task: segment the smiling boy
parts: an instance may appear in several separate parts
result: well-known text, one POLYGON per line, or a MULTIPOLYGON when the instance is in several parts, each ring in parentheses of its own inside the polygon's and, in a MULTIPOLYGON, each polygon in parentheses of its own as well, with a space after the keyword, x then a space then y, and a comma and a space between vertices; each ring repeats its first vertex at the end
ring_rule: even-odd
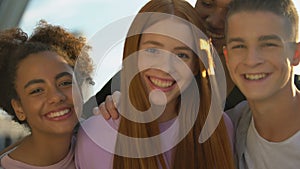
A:
POLYGON ((298 15, 292 0, 235 0, 230 6, 226 21, 226 45, 224 52, 228 69, 232 79, 246 97, 248 102, 243 102, 227 113, 232 116, 236 130, 235 146, 239 169, 250 168, 276 168, 280 169, 284 168, 295 169, 300 167, 300 93, 294 84, 294 77, 293 66, 299 65, 299 60, 300 44, 296 43, 298 32, 298 15))

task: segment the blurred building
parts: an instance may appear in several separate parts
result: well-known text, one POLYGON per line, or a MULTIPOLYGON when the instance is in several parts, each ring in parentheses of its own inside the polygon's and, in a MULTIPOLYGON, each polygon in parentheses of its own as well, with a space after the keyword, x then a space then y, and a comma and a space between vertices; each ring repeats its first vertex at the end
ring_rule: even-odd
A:
POLYGON ((27 5, 29 2, 29 0, 0 0, 0 30, 1 30, 13 27, 18 26, 22 16, 25 10, 27 5))

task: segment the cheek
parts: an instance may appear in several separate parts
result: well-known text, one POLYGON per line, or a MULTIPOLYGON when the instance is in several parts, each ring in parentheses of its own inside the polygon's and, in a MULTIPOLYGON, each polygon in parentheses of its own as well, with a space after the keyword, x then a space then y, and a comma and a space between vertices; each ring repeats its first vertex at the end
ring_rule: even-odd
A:
POLYGON ((206 8, 201 5, 200 4, 197 8, 197 11, 199 15, 201 18, 205 18, 210 14, 210 10, 206 8))
POLYGON ((197 71, 196 69, 197 65, 196 67, 194 64, 189 65, 183 64, 177 64, 179 65, 175 66, 176 72, 179 74, 185 85, 185 86, 189 84, 190 84, 191 81, 194 76, 195 76, 196 72, 199 72, 199 67, 197 71))
POLYGON ((32 119, 36 119, 38 116, 43 110, 44 103, 44 99, 42 98, 25 98, 27 99, 21 98, 22 109, 26 116, 26 121, 30 124, 32 120, 32 119))

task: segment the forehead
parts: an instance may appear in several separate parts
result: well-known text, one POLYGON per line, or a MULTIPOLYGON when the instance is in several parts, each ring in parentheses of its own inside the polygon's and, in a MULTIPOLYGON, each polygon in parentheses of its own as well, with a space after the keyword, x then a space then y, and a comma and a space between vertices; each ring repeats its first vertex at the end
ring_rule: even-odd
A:
POLYGON ((25 58, 22 60, 20 64, 25 65, 23 64, 30 63, 32 65, 41 65, 41 63, 45 63, 45 62, 61 64, 62 63, 67 64, 66 60, 62 57, 57 54, 56 52, 50 51, 45 51, 41 52, 30 54, 25 58))
POLYGON ((66 71, 72 72, 72 69, 67 63, 63 57, 59 56, 56 52, 44 51, 46 52, 41 52, 29 55, 18 64, 18 75, 22 74, 22 77, 37 76, 41 76, 46 73, 47 74, 54 73, 54 74, 59 72, 63 70, 68 70, 66 71))
MULTIPOLYGON (((173 18, 175 19, 168 19, 157 22, 144 30, 143 33, 149 33, 152 35, 156 34, 157 35, 152 37, 158 39, 156 38, 162 37, 166 38, 169 37, 168 40, 175 39, 181 41, 182 43, 191 48, 195 45, 193 44, 194 40, 194 37, 192 31, 191 26, 189 23, 173 18)), ((148 37, 146 34, 147 38, 151 38, 150 34, 148 37)), ((141 37, 145 37, 144 35, 141 37)))
POLYGON ((198 5, 201 5, 199 4, 203 2, 204 3, 212 3, 217 7, 223 8, 227 8, 227 7, 232 0, 197 0, 197 6, 195 7, 202 7, 198 5))
POLYGON ((252 38, 256 38, 260 36, 269 35, 276 35, 285 40, 288 38, 288 30, 285 19, 282 17, 275 14, 271 12, 261 11, 256 11, 254 12, 250 11, 248 12, 244 11, 242 12, 238 12, 232 15, 228 18, 227 35, 227 41, 229 37, 230 38, 242 37, 251 39, 252 38))

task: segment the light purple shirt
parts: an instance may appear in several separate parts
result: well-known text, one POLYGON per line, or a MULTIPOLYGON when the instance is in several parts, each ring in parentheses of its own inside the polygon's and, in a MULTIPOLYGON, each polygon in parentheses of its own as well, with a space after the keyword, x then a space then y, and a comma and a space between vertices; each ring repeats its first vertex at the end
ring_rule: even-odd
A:
MULTIPOLYGON (((112 169, 113 167, 114 150, 110 149, 115 146, 117 136, 116 133, 119 125, 119 121, 111 120, 105 121, 103 117, 100 115, 98 116, 94 116, 88 119, 82 123, 77 136, 77 142, 75 150, 75 164, 78 169, 112 169)), ((175 149, 176 148, 172 148, 162 154, 166 162, 167 168, 170 168, 173 163, 172 155, 175 149)), ((233 128, 232 124, 230 120, 224 112, 224 117, 226 125, 228 129, 228 134, 231 140, 233 140, 233 128)), ((174 122, 176 118, 159 124, 159 128, 161 132, 167 130, 174 122)), ((172 140, 172 138, 168 138, 165 142, 172 140)))

